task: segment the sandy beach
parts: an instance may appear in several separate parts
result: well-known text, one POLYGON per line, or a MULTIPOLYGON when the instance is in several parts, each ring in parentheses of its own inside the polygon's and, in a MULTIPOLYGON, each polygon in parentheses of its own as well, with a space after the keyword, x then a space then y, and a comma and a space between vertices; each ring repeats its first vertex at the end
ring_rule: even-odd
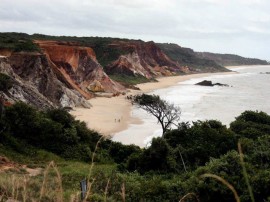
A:
POLYGON ((154 82, 141 84, 136 85, 142 90, 132 90, 125 95, 109 98, 99 97, 89 100, 89 101, 93 107, 89 109, 81 108, 76 108, 70 112, 73 115, 79 120, 87 122, 88 127, 97 131, 106 136, 111 137, 115 134, 128 128, 129 124, 139 124, 143 122, 140 119, 132 117, 132 106, 130 102, 126 98, 127 95, 132 95, 140 93, 147 93, 157 89, 167 88, 168 87, 173 86, 180 82, 195 78, 205 77, 211 75, 229 74, 232 72, 228 72, 224 73, 211 73, 195 74, 179 76, 175 76, 158 78, 158 82, 154 82))

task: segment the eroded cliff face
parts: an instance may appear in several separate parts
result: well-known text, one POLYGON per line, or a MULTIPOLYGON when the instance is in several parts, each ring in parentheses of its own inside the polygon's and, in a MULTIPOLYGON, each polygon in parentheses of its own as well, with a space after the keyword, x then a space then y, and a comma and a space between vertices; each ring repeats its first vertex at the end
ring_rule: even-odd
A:
POLYGON ((118 93, 126 91, 124 87, 116 82, 110 79, 108 75, 104 72, 102 66, 97 62, 95 54, 92 48, 88 47, 82 47, 75 43, 60 42, 52 41, 35 41, 42 49, 46 55, 49 62, 54 71, 60 80, 64 83, 71 88, 75 89, 82 95, 87 99, 93 97, 96 92, 118 93))
POLYGON ((59 106, 64 107, 73 107, 77 106, 88 107, 92 106, 86 101, 95 96, 95 93, 104 93, 117 94, 125 92, 125 88, 121 85, 111 80, 103 70, 102 66, 97 61, 93 49, 86 47, 82 47, 75 43, 48 41, 35 41, 41 47, 42 51, 41 53, 33 52, 15 52, 4 50, 1 53, 2 57, 0 62, 1 68, 0 72, 9 75, 14 81, 13 87, 7 92, 1 92, 4 99, 12 103, 20 100, 42 108, 47 108, 59 106))
POLYGON ((12 69, 17 76, 27 84, 33 88, 34 88, 48 100, 54 104, 52 105, 65 107, 67 106, 72 107, 77 106, 90 107, 90 104, 85 100, 83 96, 78 93, 75 89, 70 88, 60 81, 54 71, 46 55, 38 53, 27 53, 22 52, 18 53, 13 53, 7 58, 12 69))
POLYGON ((90 105, 86 100, 92 98, 98 93, 103 93, 118 94, 123 93, 127 90, 122 85, 114 81, 105 73, 104 69, 110 74, 135 76, 139 75, 149 79, 159 76, 169 76, 178 73, 188 73, 189 69, 185 69, 177 63, 173 61, 158 48, 154 42, 132 41, 124 41, 120 40, 112 41, 106 45, 108 51, 103 50, 99 54, 107 54, 109 59, 116 52, 122 53, 103 68, 97 60, 95 52, 93 48, 83 46, 78 42, 55 41, 45 40, 36 40, 35 42, 41 49, 41 53, 33 52, 14 52, 4 49, 1 50, 0 54, 6 57, 6 63, 1 63, 6 69, 10 69, 9 75, 18 83, 10 91, 5 97, 10 97, 11 101, 21 100, 43 108, 58 106, 68 106, 72 107, 77 106, 90 107, 90 105), (32 95, 38 99, 31 98, 32 95), (39 104, 37 100, 41 100, 39 104), (45 103, 43 107, 41 103, 45 103))
POLYGON ((189 69, 183 67, 179 64, 173 61, 161 51, 161 49, 153 42, 131 41, 125 42, 127 41, 116 41, 113 43, 109 44, 110 48, 120 50, 127 53, 127 54, 122 55, 116 60, 110 64, 106 65, 105 69, 108 74, 117 74, 136 75, 140 75, 145 77, 149 79, 153 78, 157 76, 166 76, 173 75, 177 73, 188 73, 189 69))
POLYGON ((26 81, 19 76, 14 72, 12 67, 8 58, 0 58, 0 73, 7 74, 10 78, 12 83, 12 87, 6 91, 0 91, 0 96, 2 101, 6 103, 10 103, 11 104, 18 101, 22 101, 30 104, 39 108, 44 108, 42 109, 55 107, 57 105, 52 102, 46 97, 39 92, 37 88, 29 82, 26 81))
POLYGON ((83 96, 75 90, 67 87, 67 86, 57 79, 56 75, 52 70, 45 55, 33 53, 14 53, 9 57, 1 58, 0 63, 0 72, 5 74, 12 78, 13 82, 13 87, 7 91, 9 92, 2 92, 2 96, 7 101, 12 103, 18 101, 22 101, 33 105, 39 108, 50 108, 59 106, 64 107, 73 107, 78 106, 85 107, 89 108, 91 106, 83 96))

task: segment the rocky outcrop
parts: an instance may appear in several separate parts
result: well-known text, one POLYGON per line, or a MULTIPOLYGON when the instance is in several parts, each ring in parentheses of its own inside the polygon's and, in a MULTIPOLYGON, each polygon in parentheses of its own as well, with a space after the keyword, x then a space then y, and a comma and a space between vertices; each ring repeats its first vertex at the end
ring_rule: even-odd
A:
POLYGON ((3 73, 9 76, 13 82, 13 87, 6 92, 1 92, 1 96, 6 102, 11 103, 18 101, 22 101, 33 105, 39 108, 49 108, 58 106, 65 107, 73 107, 78 106, 87 107, 91 106, 87 100, 95 96, 95 93, 100 92, 115 94, 119 94, 125 91, 125 87, 110 79, 96 59, 94 51, 88 47, 82 47, 75 43, 48 41, 35 41, 42 48, 42 52, 15 52, 11 50, 1 49, 0 68, 0 73, 3 73))
POLYGON ((204 81, 199 82, 194 85, 208 86, 212 87, 215 86, 222 86, 229 87, 229 85, 227 84, 217 83, 213 83, 213 82, 208 80, 204 80, 204 81))
POLYGON ((56 106, 56 105, 39 92, 32 84, 24 80, 14 72, 9 62, 9 58, 0 58, 0 72, 9 76, 12 82, 12 87, 6 91, 0 91, 1 96, 0 94, 1 100, 5 103, 13 103, 18 101, 22 101, 30 104, 35 106, 39 108, 51 108, 56 106))
POLYGON ((131 89, 135 83, 146 82, 160 76, 169 76, 179 74, 209 72, 220 72, 229 70, 220 65, 216 57, 212 58, 207 54, 196 53, 191 49, 181 47, 176 44, 158 44, 151 41, 147 42, 139 40, 133 40, 112 38, 90 37, 58 37, 36 34, 32 35, 13 33, 0 33, 4 40, 1 41, 0 54, 0 72, 7 74, 13 81, 13 86, 7 91, 0 92, 3 98, 9 102, 14 102, 19 100, 30 103, 38 107, 45 108, 61 106, 64 107, 72 107, 76 106, 91 107, 87 100, 95 96, 111 96, 125 93, 126 89, 123 85, 131 89), (122 85, 111 79, 111 77, 123 84, 122 85))
POLYGON ((11 55, 12 53, 12 51, 6 48, 1 48, 0 46, 0 57, 7 57, 11 55))
POLYGON ((5 58, 1 58, 0 63, 0 72, 9 75, 13 80, 13 87, 7 92, 2 92, 2 96, 6 100, 12 103, 18 101, 22 101, 30 104, 39 108, 49 108, 59 106, 64 107, 68 106, 71 107, 80 106, 89 108, 91 106, 83 96, 74 89, 70 88, 60 81, 52 69, 47 59, 46 55, 38 53, 14 53, 9 57, 5 58))
POLYGON ((189 69, 185 68, 173 61, 166 55, 162 52, 160 48, 153 42, 133 41, 115 41, 108 46, 119 51, 119 50, 127 54, 122 55, 116 60, 109 64, 105 66, 105 71, 109 74, 123 74, 133 76, 139 75, 149 79, 159 76, 168 76, 173 75, 177 73, 188 73, 189 69))
POLYGON ((95 53, 92 48, 88 47, 82 47, 75 43, 62 42, 50 41, 36 41, 46 55, 51 66, 54 71, 59 79, 69 87, 76 90, 83 96, 87 99, 94 97, 94 92, 106 92, 115 93, 124 92, 125 88, 118 83, 111 80, 107 74, 103 70, 102 66, 97 62, 96 58, 95 53))

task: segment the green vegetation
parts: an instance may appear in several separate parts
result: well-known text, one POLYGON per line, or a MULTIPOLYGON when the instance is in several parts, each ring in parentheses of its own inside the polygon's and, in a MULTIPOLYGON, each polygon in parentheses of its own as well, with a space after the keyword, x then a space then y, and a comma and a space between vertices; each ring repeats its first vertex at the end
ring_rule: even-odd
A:
POLYGON ((120 55, 128 53, 133 50, 126 50, 119 48, 110 46, 115 41, 131 41, 127 39, 112 38, 108 37, 87 37, 65 36, 53 36, 38 34, 29 35, 24 33, 0 33, 0 49, 7 49, 18 52, 23 51, 31 52, 40 51, 39 47, 33 43, 33 40, 47 40, 64 41, 78 44, 82 46, 90 47, 94 49, 98 60, 102 66, 105 66, 117 59, 120 55))
POLYGON ((192 69, 197 71, 199 70, 203 72, 223 71, 227 71, 229 70, 225 68, 214 61, 206 58, 202 58, 198 57, 194 51, 192 49, 180 47, 180 46, 176 44, 172 44, 160 43, 158 44, 157 44, 161 50, 173 60, 177 62, 183 66, 187 66, 192 69))
MULTIPOLYGON (((35 109, 23 103, 17 103, 10 107, 6 107, 4 115, 0 123, 2 128, 5 128, 0 137, 1 142, 3 146, 25 155, 34 157, 37 151, 41 149, 55 154, 65 159, 86 161, 90 161, 92 152, 93 152, 97 143, 102 136, 95 131, 89 130, 84 122, 77 121, 66 111, 62 109, 54 109, 43 112, 35 109)), ((101 147, 96 156, 96 160, 101 161, 113 161, 113 157, 108 157, 109 153, 107 152, 113 144, 118 144, 108 140, 103 140, 100 145, 101 147)), ((127 156, 124 155, 123 158, 118 160, 123 161, 127 156)), ((139 148, 134 146, 134 149, 139 148)))
POLYGON ((236 120, 230 124, 231 129, 242 137, 244 137, 252 139, 256 139, 259 137, 270 134, 270 120, 269 116, 265 113, 263 112, 259 112, 247 111, 238 116, 236 120))
POLYGON ((17 52, 23 51, 28 52, 38 52, 40 51, 39 47, 35 44, 33 42, 30 36, 31 35, 29 35, 22 33, 0 33, 0 49, 5 49, 17 52))
POLYGON ((144 83, 152 81, 157 81, 153 79, 148 79, 140 75, 132 76, 127 75, 123 74, 124 75, 120 74, 109 74, 110 78, 125 85, 135 85, 140 83, 144 83))
POLYGON ((0 91, 2 91, 6 92, 13 86, 13 82, 11 78, 7 75, 2 73, 0 73, 0 91))
POLYGON ((254 58, 247 58, 236 55, 230 54, 223 54, 204 52, 198 52, 196 53, 199 58, 204 59, 215 61, 218 64, 224 66, 230 66, 249 65, 267 65, 270 63, 265 60, 262 60, 254 58))
POLYGON ((229 201, 235 201, 235 196, 227 186, 231 185, 236 192, 242 202, 250 201, 252 197, 256 201, 269 201, 270 173, 270 151, 269 147, 270 141, 270 116, 262 112, 247 111, 238 116, 229 129, 219 121, 213 120, 188 123, 179 123, 177 129, 169 130, 165 133, 163 138, 154 138, 151 145, 144 149, 131 145, 124 145, 104 139, 96 132, 88 129, 85 123, 75 120, 67 111, 60 109, 56 109, 45 111, 39 111, 23 103, 18 103, 9 107, 5 107, 5 112, 0 122, 1 129, 0 140, 0 156, 5 156, 14 161, 32 168, 43 168, 46 174, 33 177, 24 177, 27 172, 22 168, 6 171, 0 178, 0 197, 12 196, 22 200, 25 195, 30 200, 38 200, 43 189, 42 201, 62 201, 75 200, 79 198, 79 180, 88 179, 91 186, 91 193, 89 197, 93 201, 145 201, 178 201, 184 196, 189 197, 188 201, 196 201, 196 197, 201 201, 229 201), (242 147, 241 151, 236 150, 238 141, 242 147), (49 168, 45 167, 53 160, 58 166, 51 162, 49 168), (94 161, 89 164, 95 151, 94 161))
POLYGON ((113 42, 118 41, 131 41, 127 39, 112 38, 108 37, 78 37, 72 36, 74 37, 66 36, 53 36, 37 34, 35 34, 30 37, 34 39, 45 40, 51 40, 60 41, 75 42, 82 46, 91 47, 95 52, 97 59, 102 66, 104 67, 110 63, 116 60, 121 55, 129 53, 129 52, 133 50, 125 50, 120 48, 116 46, 112 46, 113 42))

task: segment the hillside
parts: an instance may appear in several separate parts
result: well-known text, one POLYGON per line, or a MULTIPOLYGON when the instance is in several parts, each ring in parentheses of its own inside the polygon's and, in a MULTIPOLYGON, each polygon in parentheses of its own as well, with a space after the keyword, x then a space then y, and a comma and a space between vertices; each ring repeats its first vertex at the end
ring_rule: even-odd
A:
POLYGON ((17 101, 23 101, 39 108, 64 107, 76 107, 74 106, 91 107, 87 100, 95 96, 96 93, 102 93, 117 94, 125 92, 125 87, 110 79, 96 59, 94 51, 89 47, 80 46, 78 43, 50 41, 34 41, 29 35, 13 33, 11 34, 0 34, 0 42, 0 73, 7 75, 12 82, 12 85, 9 89, 1 90, 1 99, 8 103, 13 103, 17 101))
POLYGON ((177 63, 187 67, 192 71, 197 72, 216 72, 221 71, 219 72, 225 71, 229 71, 221 65, 212 60, 211 59, 198 57, 197 53, 195 52, 191 49, 182 47, 176 44, 162 43, 158 43, 160 44, 157 44, 163 52, 167 55, 173 60, 177 62, 177 63))
POLYGON ((133 88, 135 84, 152 81, 159 77, 194 73, 230 71, 218 63, 222 62, 228 66, 228 61, 238 61, 242 58, 243 64, 258 64, 265 64, 261 61, 256 59, 246 59, 236 55, 234 60, 230 57, 226 61, 223 56, 218 59, 217 54, 209 54, 197 53, 190 49, 181 47, 176 44, 158 44, 152 41, 146 42, 139 40, 134 40, 114 38, 90 37, 49 36, 45 35, 37 34, 30 35, 22 33, 0 33, 0 73, 7 75, 12 82, 10 88, 0 91, 1 97, 5 102, 12 103, 19 101, 29 103, 40 108, 61 107, 73 107, 77 106, 90 107, 90 104, 86 101, 96 96, 113 96, 126 93, 127 88, 133 88))
POLYGON ((105 72, 114 78, 118 78, 122 76, 132 79, 141 78, 145 81, 152 79, 158 76, 165 76, 177 74, 182 73, 189 73, 190 70, 172 60, 153 42, 146 42, 139 40, 133 40, 114 38, 88 37, 58 37, 42 35, 33 35, 32 38, 39 40, 47 40, 64 41, 75 42, 81 46, 88 47, 92 48, 96 55, 97 60, 102 67, 104 68, 105 72))
POLYGON ((179 128, 168 130, 163 137, 153 138, 152 144, 145 148, 140 148, 134 145, 126 145, 103 138, 98 132, 88 129, 85 123, 75 120, 67 111, 60 109, 41 111, 23 103, 17 103, 11 106, 3 107, 0 102, 0 193, 1 201, 80 201, 80 181, 86 179, 88 183, 89 193, 86 201, 185 201, 184 198, 190 197, 188 201, 215 202, 218 198, 220 202, 235 201, 235 195, 223 184, 228 184, 235 189, 242 202, 250 202, 249 186, 255 201, 269 201, 270 171, 270 117, 267 113, 248 111, 244 112, 231 123, 229 128, 217 120, 197 121, 190 123, 177 123, 179 128))
POLYGON ((221 54, 205 52, 197 52, 196 54, 199 58, 211 60, 215 61, 218 64, 224 66, 229 66, 248 65, 266 65, 269 63, 265 60, 262 60, 254 58, 247 58, 236 55, 230 54, 221 54))

